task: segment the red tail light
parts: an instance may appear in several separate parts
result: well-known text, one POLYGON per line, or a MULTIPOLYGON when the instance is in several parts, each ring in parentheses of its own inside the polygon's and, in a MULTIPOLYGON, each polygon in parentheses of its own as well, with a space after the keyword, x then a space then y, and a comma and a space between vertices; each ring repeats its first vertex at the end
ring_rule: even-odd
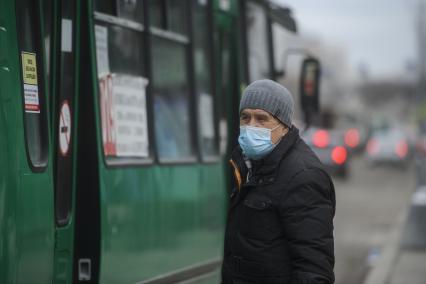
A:
POLYGON ((380 148, 379 142, 375 139, 374 138, 370 140, 369 139, 367 146, 367 151, 370 156, 376 155, 379 152, 380 148))
POLYGON ((344 139, 346 145, 352 148, 358 147, 360 140, 359 130, 355 128, 352 128, 346 131, 344 139))
POLYGON ((335 163, 340 165, 344 163, 346 161, 347 157, 347 151, 344 147, 340 146, 338 146, 334 148, 331 155, 333 160, 335 163))
POLYGON ((329 135, 328 131, 324 130, 319 130, 315 132, 312 139, 313 139, 313 145, 319 148, 324 148, 328 146, 329 144, 329 135))
POLYGON ((395 153, 401 158, 403 158, 407 156, 408 152, 408 145, 406 141, 404 140, 400 140, 402 141, 399 141, 395 148, 395 153))

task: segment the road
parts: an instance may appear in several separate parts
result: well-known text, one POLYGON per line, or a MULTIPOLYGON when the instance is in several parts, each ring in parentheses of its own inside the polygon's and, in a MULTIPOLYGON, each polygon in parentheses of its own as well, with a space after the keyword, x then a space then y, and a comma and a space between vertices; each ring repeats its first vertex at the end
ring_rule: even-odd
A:
POLYGON ((335 268, 336 284, 357 284, 362 282, 369 268, 367 259, 373 247, 380 250, 384 244, 397 219, 402 213, 409 202, 411 194, 415 188, 415 174, 412 166, 405 170, 393 167, 370 167, 361 155, 352 159, 350 177, 346 180, 334 178, 337 206, 335 220, 335 243, 336 263, 335 268))

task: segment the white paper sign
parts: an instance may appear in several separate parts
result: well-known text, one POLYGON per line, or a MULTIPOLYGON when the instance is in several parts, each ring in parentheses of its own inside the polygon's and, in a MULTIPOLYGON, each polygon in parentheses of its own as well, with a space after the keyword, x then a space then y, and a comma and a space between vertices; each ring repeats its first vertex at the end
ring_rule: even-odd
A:
POLYGON ((24 94, 25 108, 25 112, 30 113, 40 113, 40 108, 38 92, 38 86, 36 85, 24 84, 24 94))
POLYGON ((104 77, 100 80, 101 98, 101 108, 103 131, 104 149, 105 155, 120 157, 148 157, 149 153, 146 96, 146 87, 149 81, 142 77, 133 76, 118 74, 112 74, 104 77))
POLYGON ((213 117, 214 119, 213 108, 213 100, 211 95, 202 93, 200 96, 199 101, 199 110, 200 114, 199 114, 201 126, 201 133, 203 138, 207 138, 211 139, 214 138, 214 124, 213 117))
POLYGON ((116 120, 117 148, 117 156, 127 156, 148 157, 148 127, 147 122, 146 89, 148 82, 148 80, 144 78, 116 74, 118 75, 113 76, 113 97, 114 111, 116 120))
POLYGON ((98 25, 95 25, 95 29, 96 49, 97 64, 98 74, 99 78, 105 76, 105 75, 110 73, 109 63, 108 46, 108 31, 106 27, 98 25))

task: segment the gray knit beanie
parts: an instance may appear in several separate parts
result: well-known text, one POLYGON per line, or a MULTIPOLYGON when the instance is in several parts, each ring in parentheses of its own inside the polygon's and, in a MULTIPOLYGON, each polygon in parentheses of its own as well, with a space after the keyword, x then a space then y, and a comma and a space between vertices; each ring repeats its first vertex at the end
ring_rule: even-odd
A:
POLYGON ((287 126, 291 128, 294 109, 294 102, 291 94, 284 86, 271 80, 265 79, 255 81, 248 86, 244 91, 240 102, 239 113, 246 108, 261 109, 266 111, 274 116, 287 126))

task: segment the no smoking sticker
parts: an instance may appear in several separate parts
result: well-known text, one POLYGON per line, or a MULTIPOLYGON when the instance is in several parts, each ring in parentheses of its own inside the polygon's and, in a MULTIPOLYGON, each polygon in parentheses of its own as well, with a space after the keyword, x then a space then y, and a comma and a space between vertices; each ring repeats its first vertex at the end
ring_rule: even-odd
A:
POLYGON ((60 151, 63 156, 67 156, 69 149, 70 142, 71 136, 71 117, 70 108, 68 102, 65 100, 62 104, 60 111, 59 122, 59 141, 60 151))

